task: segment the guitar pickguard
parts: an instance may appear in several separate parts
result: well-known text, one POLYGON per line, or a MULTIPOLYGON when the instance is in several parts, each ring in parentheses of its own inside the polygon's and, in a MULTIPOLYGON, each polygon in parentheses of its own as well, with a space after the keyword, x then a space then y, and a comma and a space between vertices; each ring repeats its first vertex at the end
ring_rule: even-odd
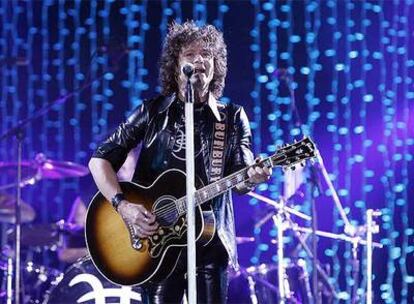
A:
POLYGON ((164 252, 166 246, 174 243, 179 244, 182 238, 186 232, 187 228, 185 217, 184 215, 177 220, 175 224, 169 227, 160 227, 157 231, 157 233, 152 236, 148 238, 149 242, 149 255, 153 258, 159 258, 160 254, 164 252))

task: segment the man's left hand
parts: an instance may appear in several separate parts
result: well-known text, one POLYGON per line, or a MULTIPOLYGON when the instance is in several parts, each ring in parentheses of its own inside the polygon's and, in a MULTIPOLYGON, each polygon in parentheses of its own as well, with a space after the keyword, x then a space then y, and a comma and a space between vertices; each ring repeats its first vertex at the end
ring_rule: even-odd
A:
POLYGON ((270 177, 272 173, 272 169, 267 167, 262 164, 260 164, 263 159, 259 157, 255 159, 256 164, 249 168, 247 172, 247 174, 249 178, 248 182, 252 184, 259 184, 265 182, 270 179, 270 177))

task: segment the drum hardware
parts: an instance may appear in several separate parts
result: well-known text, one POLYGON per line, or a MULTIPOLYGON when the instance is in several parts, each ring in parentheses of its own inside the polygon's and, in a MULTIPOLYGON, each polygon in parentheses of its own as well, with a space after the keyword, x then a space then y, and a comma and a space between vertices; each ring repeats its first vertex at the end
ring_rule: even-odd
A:
POLYGON ((283 238, 283 233, 288 227, 286 222, 285 217, 289 217, 290 214, 297 216, 301 218, 309 221, 313 218, 292 208, 285 205, 286 202, 284 198, 280 198, 277 202, 254 192, 250 192, 249 195, 266 203, 276 208, 270 212, 256 223, 255 228, 259 228, 266 222, 272 218, 277 229, 277 240, 278 272, 278 282, 283 282, 283 284, 278 284, 278 293, 280 298, 279 301, 283 304, 290 299, 290 290, 286 275, 284 261, 283 238))
POLYGON ((11 304, 12 302, 12 289, 13 271, 13 262, 12 258, 8 257, 7 260, 7 270, 6 274, 7 290, 6 294, 7 298, 7 304, 11 304))
MULTIPOLYGON (((237 272, 230 273, 229 299, 229 303, 233 304, 237 303, 276 304, 280 303, 279 289, 276 287, 279 285, 276 273, 279 265, 271 263, 272 264, 261 264, 256 266, 244 267, 240 267, 237 272)), ((309 276, 304 265, 304 260, 300 259, 298 261, 289 263, 286 267, 287 275, 284 281, 285 289, 288 294, 286 299, 286 303, 293 304, 299 303, 304 304, 310 304, 307 293, 309 292, 309 276)))
MULTIPOLYGON (((58 281, 62 274, 59 270, 42 265, 33 263, 31 260, 22 264, 22 280, 23 284, 20 297, 23 303, 31 303, 29 304, 42 303, 45 292, 54 284, 58 281)), ((12 294, 13 294, 12 283, 14 269, 13 266, 13 261, 14 251, 6 245, 2 251, 2 255, 0 263, 0 268, 3 272, 2 289, 7 291, 0 296, 0 301, 3 300, 11 304, 13 299, 12 294)))
POLYGON ((366 225, 366 244, 367 248, 366 252, 367 270, 366 268, 367 277, 367 281, 366 304, 372 304, 373 299, 372 288, 372 262, 373 246, 374 248, 376 243, 372 240, 373 234, 379 233, 379 227, 375 220, 377 217, 381 216, 381 212, 378 210, 368 209, 366 213, 367 224, 366 225))
MULTIPOLYGON (((14 274, 15 278, 15 291, 14 299, 16 303, 20 303, 20 286, 21 278, 20 262, 21 234, 29 236, 24 239, 24 246, 43 246, 46 240, 51 249, 57 249, 53 246, 50 246, 49 239, 55 237, 50 235, 49 226, 45 226, 41 234, 33 233, 25 227, 21 228, 21 223, 27 223, 33 221, 35 217, 35 212, 31 206, 21 200, 21 188, 28 185, 32 185, 42 179, 59 179, 67 177, 73 177, 84 176, 89 172, 86 167, 70 162, 61 162, 48 159, 42 154, 38 154, 34 161, 21 161, 21 148, 19 148, 18 159, 17 163, 9 162, 0 162, 0 170, 8 179, 7 183, 0 186, 0 190, 16 187, 17 191, 17 196, 13 199, 6 195, 0 195, 0 222, 10 223, 15 224, 14 232, 8 234, 14 237, 15 249, 16 269, 15 273, 8 271, 7 282, 14 274), (17 182, 12 181, 18 176, 17 182)), ((7 288, 7 297, 11 302, 12 296, 12 288, 7 288)), ((39 232, 39 227, 36 227, 35 231, 39 232)))
POLYGON ((66 222, 63 218, 55 223, 57 227, 59 232, 67 235, 76 236, 80 236, 84 237, 85 230, 85 226, 70 222, 66 222))
POLYGON ((248 243, 250 242, 254 242, 255 240, 255 238, 253 237, 245 237, 239 236, 237 237, 236 238, 236 244, 238 245, 248 243))
MULTIPOLYGON (((355 256, 357 245, 368 246, 367 253, 369 250, 369 246, 377 248, 383 248, 383 244, 372 241, 372 235, 369 243, 369 235, 367 232, 367 240, 362 239, 361 236, 357 236, 351 237, 344 234, 338 234, 317 230, 316 235, 336 240, 348 242, 353 244, 353 251, 355 256)), ((301 227, 297 224, 287 215, 283 224, 283 229, 289 229, 293 231, 299 242, 310 258, 313 258, 312 252, 305 242, 306 238, 313 233, 312 228, 301 227)), ((333 296, 337 299, 345 299, 346 295, 341 292, 336 292, 334 287, 333 287, 325 270, 323 269, 318 261, 316 268, 318 274, 322 279, 323 285, 327 287, 332 296, 333 296)), ((313 303, 313 296, 309 284, 309 279, 307 279, 306 290, 307 299, 309 303, 313 303)), ((357 228, 356 231, 363 234, 369 229, 357 228)), ((370 263, 368 258, 368 267, 372 264, 372 260, 370 263)), ((272 240, 272 243, 279 243, 281 242, 272 240)), ((378 232, 378 226, 373 230, 378 232)), ((308 274, 305 270, 304 274, 308 274)), ((287 287, 285 283, 284 287, 287 287)), ((372 248, 371 253, 372 255, 372 248)))
MULTIPOLYGON (((323 177, 332 195, 335 206, 344 224, 344 234, 335 234, 318 230, 313 224, 311 228, 300 227, 291 220, 289 215, 293 214, 297 215, 303 219, 312 220, 312 218, 301 213, 294 209, 284 206, 285 201, 283 198, 278 201, 271 200, 256 193, 248 193, 249 195, 276 208, 259 221, 254 227, 258 228, 271 218, 273 218, 278 229, 278 251, 279 261, 282 256, 283 244, 283 237, 281 233, 284 229, 284 222, 289 221, 288 225, 295 233, 300 243, 307 253, 313 260, 313 269, 318 270, 313 272, 313 287, 316 303, 320 302, 319 292, 314 292, 318 289, 317 274, 322 277, 323 281, 329 288, 333 295, 338 299, 343 297, 345 293, 335 291, 326 273, 320 266, 316 258, 316 254, 311 254, 316 251, 316 238, 313 238, 313 250, 309 249, 301 233, 306 233, 305 238, 310 235, 327 237, 332 239, 345 241, 353 244, 353 268, 354 276, 357 276, 359 271, 359 262, 357 259, 357 245, 367 246, 367 277, 369 281, 367 285, 366 297, 372 301, 372 261, 372 248, 383 248, 382 244, 372 241, 372 233, 378 233, 378 227, 375 223, 369 222, 372 218, 373 214, 380 214, 380 213, 369 209, 370 214, 367 213, 367 225, 359 227, 353 225, 349 221, 331 181, 323 162, 321 155, 318 150, 316 154, 318 162, 311 169, 311 181, 315 191, 315 187, 320 192, 321 185, 316 170, 317 169, 323 177), (283 215, 285 220, 278 219, 279 214, 283 215)), ((357 285, 353 293, 353 304, 358 301, 357 292, 357 285)), ((283 276, 282 264, 279 271, 279 277, 283 276)), ((316 213, 313 211, 313 219, 316 220, 316 213)))

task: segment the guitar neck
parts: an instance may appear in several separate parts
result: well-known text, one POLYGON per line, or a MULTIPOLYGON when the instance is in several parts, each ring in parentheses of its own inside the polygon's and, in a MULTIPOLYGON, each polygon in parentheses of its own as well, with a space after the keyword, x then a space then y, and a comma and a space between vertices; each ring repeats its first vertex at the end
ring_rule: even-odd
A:
MULTIPOLYGON (((260 162, 260 165, 270 168, 277 166, 289 167, 294 169, 295 164, 301 163, 303 165, 302 161, 315 157, 315 146, 311 139, 305 137, 304 139, 291 145, 287 145, 279 149, 276 153, 260 162)), ((245 168, 217 181, 210 184, 200 189, 195 192, 195 204, 198 206, 222 194, 248 179, 247 171, 251 166, 245 168)), ((187 209, 186 204, 186 197, 184 196, 175 202, 178 211, 180 215, 185 214, 187 209)))
MULTIPOLYGON (((248 178, 247 172, 250 167, 250 165, 228 176, 210 184, 200 189, 195 192, 195 201, 196 207, 224 193, 233 188, 237 185, 247 180, 248 178)), ((187 210, 186 201, 186 195, 176 201, 178 211, 180 215, 185 214, 187 210)), ((271 158, 268 158, 263 161, 264 165, 268 167, 273 167, 274 165, 271 158)))

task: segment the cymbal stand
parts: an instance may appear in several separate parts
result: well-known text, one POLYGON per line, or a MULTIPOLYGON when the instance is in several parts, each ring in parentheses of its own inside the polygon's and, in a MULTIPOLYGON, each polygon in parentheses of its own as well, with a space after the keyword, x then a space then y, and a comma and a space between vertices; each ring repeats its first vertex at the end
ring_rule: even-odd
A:
POLYGON ((12 284, 13 276, 13 259, 10 257, 8 257, 7 260, 7 274, 6 281, 7 279, 6 299, 6 303, 8 304, 12 304, 13 294, 12 284))
POLYGON ((368 209, 366 214, 367 220, 367 231, 366 235, 367 239, 367 257, 366 255, 367 263, 367 280, 366 303, 368 304, 372 304, 373 295, 372 292, 372 266, 373 242, 372 235, 379 232, 379 226, 375 223, 374 217, 377 217, 381 215, 381 211, 375 211, 371 209, 368 209))
MULTIPOLYGON (((22 168, 22 149, 24 136, 24 132, 22 127, 17 127, 12 134, 16 137, 17 141, 17 183, 16 190, 15 213, 15 255, 15 291, 14 295, 15 303, 18 304, 20 303, 20 278, 21 274, 20 269, 20 265, 21 233, 21 196, 22 168)), ((7 301, 11 303, 13 297, 12 286, 12 277, 13 271, 10 267, 11 260, 8 258, 8 264, 7 269, 8 273, 7 278, 7 301)))
POLYGON ((247 278, 249 288, 249 292, 251 303, 252 304, 258 304, 258 299, 256 294, 255 285, 256 285, 254 279, 252 275, 248 274, 247 276, 246 274, 246 280, 247 278))
POLYGON ((324 165, 323 159, 319 151, 318 150, 316 154, 317 156, 317 160, 319 160, 315 163, 315 167, 321 172, 324 179, 327 184, 330 191, 332 195, 333 200, 341 218, 344 223, 344 232, 349 235, 354 237, 357 231, 357 228, 352 225, 349 220, 343 207, 341 203, 338 195, 333 185, 325 166, 324 165))
POLYGON ((285 226, 283 218, 284 208, 283 209, 284 203, 282 199, 280 202, 281 206, 278 210, 276 214, 272 217, 275 225, 277 229, 277 246, 278 268, 278 279, 279 285, 278 283, 279 293, 279 304, 285 304, 286 300, 290 297, 289 286, 286 276, 285 264, 284 259, 284 251, 283 247, 284 247, 283 237, 285 226))
POLYGON ((360 301, 358 293, 359 280, 360 262, 358 259, 358 239, 359 238, 355 237, 352 243, 352 263, 353 281, 353 285, 352 298, 351 303, 353 304, 360 303, 360 301))

